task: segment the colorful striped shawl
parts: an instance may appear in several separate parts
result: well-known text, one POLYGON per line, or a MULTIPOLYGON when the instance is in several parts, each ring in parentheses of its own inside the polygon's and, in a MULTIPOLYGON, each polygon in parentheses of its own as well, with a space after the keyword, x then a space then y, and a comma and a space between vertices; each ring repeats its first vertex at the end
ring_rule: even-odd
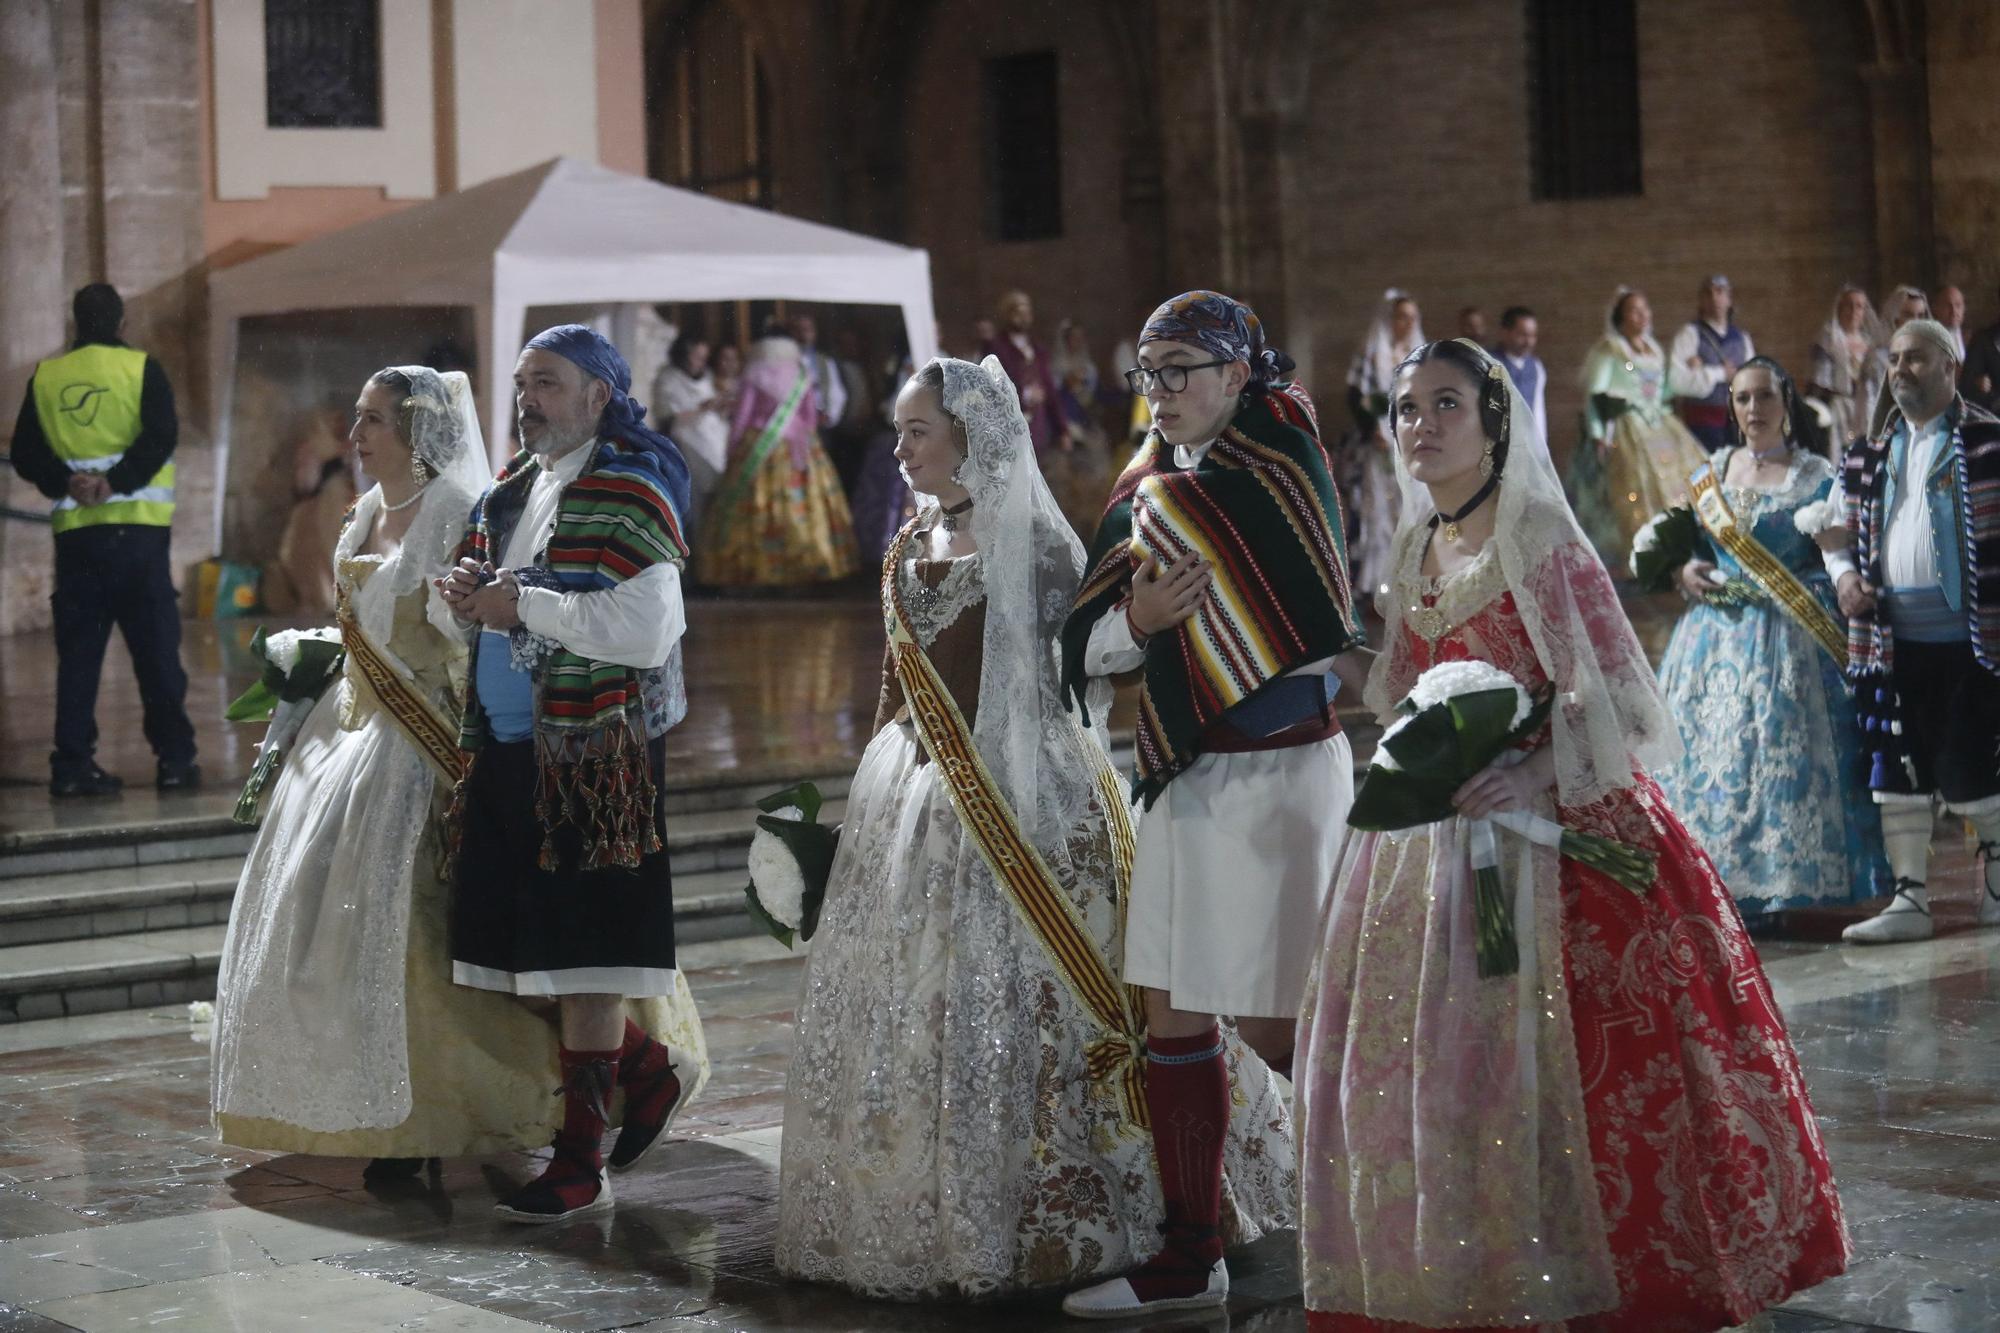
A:
MULTIPOLYGON (((564 489, 553 534, 536 560, 565 592, 608 589, 659 562, 683 563, 688 550, 662 476, 650 452, 599 441, 592 465, 564 489)), ((629 667, 587 659, 558 647, 547 659, 541 674, 539 730, 556 733, 595 729, 640 704, 637 672, 629 667)), ((496 561, 541 469, 531 453, 517 454, 476 507, 460 555, 483 561, 496 561)), ((487 735, 485 716, 475 697, 468 702, 460 744, 467 750, 479 749, 487 735)))
MULTIPOLYGON (((1989 671, 2000 676, 2000 419, 1960 399, 1954 406, 1950 444, 1963 563, 1966 610, 1976 659, 1989 671)), ((1885 517, 1884 504, 1891 442, 1903 418, 1891 409, 1881 430, 1853 445, 1841 466, 1847 525, 1855 534, 1855 559, 1865 578, 1881 587, 1885 517)), ((1886 621, 1871 613, 1851 619, 1849 629, 1850 670, 1855 674, 1892 665, 1893 645, 1886 621)))
MULTIPOLYGON (((538 669, 536 741, 542 776, 537 805, 547 831, 566 818, 584 834, 583 868, 608 865, 632 866, 659 845, 651 814, 655 794, 647 756, 641 679, 636 668, 582 657, 555 644, 538 669)), ((564 489, 550 541, 535 559, 556 587, 568 592, 609 589, 659 562, 683 563, 688 549, 662 472, 651 451, 600 440, 590 466, 564 489)), ((459 556, 497 563, 541 466, 525 451, 513 458, 474 510, 459 556)), ((491 734, 476 691, 469 691, 459 744, 469 755, 481 749, 491 734)), ((481 639, 475 639, 468 677, 475 680, 481 639)), ((545 837, 543 865, 553 864, 553 839, 545 837)))
POLYGON ((1154 432, 1119 478, 1092 547, 1086 576, 1062 635, 1064 698, 1082 709, 1087 647, 1093 625, 1127 601, 1132 575, 1150 557, 1165 566, 1192 549, 1214 569, 1213 592, 1200 612, 1180 626, 1152 637, 1146 645, 1133 794, 1147 804, 1201 754, 1201 734, 1224 712, 1300 666, 1343 652, 1364 641, 1349 585, 1340 506, 1310 400, 1302 388, 1289 383, 1250 396, 1222 436, 1192 471, 1174 467, 1171 447, 1154 432))
MULTIPOLYGON (((1965 606, 1975 658, 1986 671, 2000 677, 2000 419, 1960 399, 1953 405, 1951 450, 1959 540, 1963 543, 1965 606)), ((1900 702, 1891 683, 1895 643, 1885 616, 1878 610, 1849 619, 1849 675, 1855 684, 1857 721, 1870 762, 1870 786, 1879 791, 1913 790, 1914 778, 1900 724, 1900 702)), ((1854 443, 1841 468, 1846 526, 1855 534, 1854 557, 1863 576, 1880 588, 1885 535, 1885 496, 1891 444, 1902 417, 1892 408, 1879 431, 1854 443)))

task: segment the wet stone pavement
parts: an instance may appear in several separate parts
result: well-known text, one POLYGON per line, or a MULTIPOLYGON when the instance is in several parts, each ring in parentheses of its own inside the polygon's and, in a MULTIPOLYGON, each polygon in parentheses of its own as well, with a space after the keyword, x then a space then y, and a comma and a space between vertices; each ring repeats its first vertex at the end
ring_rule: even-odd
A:
MULTIPOLYGON (((886 1305, 778 1279, 771 1257, 783 1088, 802 961, 759 941, 690 950, 690 979, 706 1018, 715 1076, 667 1146, 636 1173, 618 1177, 616 1213, 563 1227, 534 1230, 501 1224, 489 1211, 493 1197, 535 1170, 531 1156, 447 1163, 441 1177, 391 1190, 363 1191, 359 1161, 267 1156, 221 1146, 208 1125, 206 1035, 176 1008, 21 1024, 0 1031, 0 1331, 139 1329, 484 1332, 531 1330, 1031 1330, 1069 1327, 1050 1297, 982 1307, 886 1305)), ((2000 1329, 2000 931, 1975 932, 1961 904, 1940 902, 1946 930, 1936 941, 1864 952, 1818 943, 1765 943, 1763 949, 1803 1059, 1846 1203, 1856 1249, 1851 1271, 1761 1318, 1753 1327, 1788 1333, 1875 1328, 1960 1333, 2000 1329)), ((1234 1294, 1226 1314, 1121 1327, 1294 1333, 1304 1328, 1291 1235, 1283 1233, 1231 1258, 1234 1294)), ((1932 883, 1966 882, 1962 859, 1932 883)))

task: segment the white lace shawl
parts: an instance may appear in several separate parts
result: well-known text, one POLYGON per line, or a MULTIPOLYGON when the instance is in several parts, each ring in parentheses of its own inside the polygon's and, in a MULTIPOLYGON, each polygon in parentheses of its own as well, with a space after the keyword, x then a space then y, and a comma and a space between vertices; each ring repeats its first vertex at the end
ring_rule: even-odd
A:
MULTIPOLYGON (((1681 742, 1649 662, 1617 598, 1615 588, 1572 514, 1546 447, 1535 430, 1530 407, 1497 362, 1484 349, 1460 339, 1475 350, 1490 375, 1496 368, 1509 399, 1506 460, 1499 489, 1496 528, 1491 544, 1540 663, 1559 694, 1552 718, 1559 801, 1568 806, 1587 805, 1634 781, 1635 772, 1672 763, 1681 754, 1681 742)), ((1411 476, 1400 446, 1394 452, 1403 513, 1392 545, 1395 586, 1402 588, 1417 583, 1436 508, 1426 487, 1411 476)), ((1391 695, 1409 675, 1403 628, 1405 597, 1386 598, 1385 651, 1378 657, 1365 693, 1368 706, 1386 720, 1399 700, 1391 695)))
MULTIPOLYGON (((943 409, 964 427, 969 452, 956 475, 973 497, 971 528, 986 596, 979 699, 973 741, 1031 841, 1044 850, 1060 844, 1087 809, 1093 793, 1092 775, 1075 763, 1075 719, 1060 702, 1058 640, 1083 572, 1084 550, 1042 477, 1016 390, 996 357, 979 364, 941 357, 943 409)), ((1104 697, 1092 700, 1089 716, 1101 719, 1108 711, 1108 683, 1099 683, 1104 697)), ((935 517, 936 499, 919 497, 926 521, 935 517)))

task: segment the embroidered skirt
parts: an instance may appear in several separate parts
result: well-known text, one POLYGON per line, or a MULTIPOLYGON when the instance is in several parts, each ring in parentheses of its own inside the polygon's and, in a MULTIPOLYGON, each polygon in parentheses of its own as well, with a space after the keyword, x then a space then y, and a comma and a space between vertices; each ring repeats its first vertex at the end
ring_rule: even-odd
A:
MULTIPOLYGON (((454 980, 463 985, 524 995, 603 993, 636 996, 672 995, 676 986, 673 896, 665 827, 663 794, 656 797, 655 814, 663 849, 643 858, 637 869, 578 870, 579 837, 573 828, 556 829, 557 868, 545 871, 538 863, 544 833, 535 809, 537 767, 532 740, 509 744, 490 744, 479 751, 469 774, 452 906, 451 941, 454 980)), ((657 783, 664 766, 664 739, 649 742, 649 761, 657 783)))

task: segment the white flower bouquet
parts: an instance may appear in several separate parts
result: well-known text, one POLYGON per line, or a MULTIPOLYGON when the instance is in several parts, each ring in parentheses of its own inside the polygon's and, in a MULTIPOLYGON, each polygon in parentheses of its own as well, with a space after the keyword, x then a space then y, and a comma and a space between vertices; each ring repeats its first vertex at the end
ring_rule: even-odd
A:
POLYGON ((796 939, 810 940, 816 929, 840 831, 817 823, 823 800, 815 784, 805 781, 756 802, 760 811, 748 855, 749 883, 744 891, 751 918, 788 949, 796 939))
MULTIPOLYGON (((1442 662, 1422 674, 1398 709, 1403 715, 1383 733, 1350 812, 1349 823, 1356 830, 1388 832, 1439 822, 1457 814, 1452 797, 1465 783, 1542 729, 1553 703, 1553 690, 1534 700, 1510 674, 1484 661, 1442 662)), ((1475 883, 1474 917, 1478 970, 1480 977, 1511 975, 1519 969, 1518 940, 1500 876, 1492 829, 1497 825, 1600 871, 1626 887, 1643 893, 1657 873, 1653 855, 1621 842, 1570 830, 1526 811, 1511 811, 1468 822, 1475 883)))
POLYGON ((338 628, 290 630, 268 635, 261 626, 251 640, 250 649, 266 663, 260 679, 230 704, 225 713, 226 720, 241 722, 268 721, 269 725, 259 748, 259 755, 231 817, 238 823, 252 826, 258 821, 262 798, 315 702, 341 673, 345 654, 338 628))
MULTIPOLYGON (((1677 590, 1679 571, 1687 562, 1702 555, 1700 527, 1692 508, 1680 504, 1655 515, 1635 534, 1628 563, 1630 571, 1644 592, 1657 593, 1677 590)), ((1709 603, 1728 606, 1759 600, 1755 587, 1744 581, 1720 576, 1719 570, 1703 600, 1709 603)))

